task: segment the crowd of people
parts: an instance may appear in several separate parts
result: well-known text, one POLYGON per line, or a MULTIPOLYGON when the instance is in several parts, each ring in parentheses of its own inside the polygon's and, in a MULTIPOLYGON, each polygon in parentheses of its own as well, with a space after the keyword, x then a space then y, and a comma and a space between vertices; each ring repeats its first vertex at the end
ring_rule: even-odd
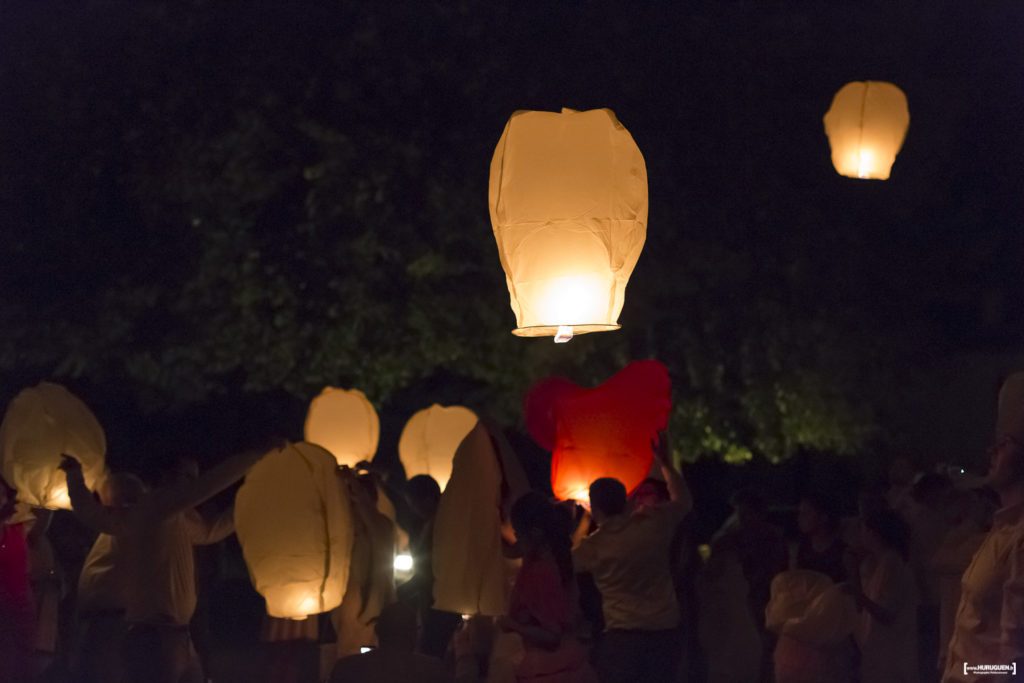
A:
MULTIPOLYGON (((346 599, 329 615, 337 659, 323 671, 331 683, 405 681, 476 683, 531 680, 538 683, 639 682, 917 683, 1009 679, 1011 667, 1024 663, 1024 377, 1013 375, 1002 390, 988 477, 972 487, 938 472, 917 473, 905 458, 891 463, 888 488, 861 491, 856 513, 839 509, 836 495, 806 490, 795 506, 795 535, 780 527, 761 491, 745 486, 731 495, 732 514, 709 539, 697 538, 693 498, 683 474, 673 465, 664 433, 652 445, 656 460, 651 477, 630 493, 613 477, 591 482, 588 501, 555 501, 534 490, 516 498, 504 520, 502 550, 510 569, 507 605, 502 615, 456 614, 436 609, 432 595, 434 519, 443 494, 435 481, 423 475, 402 482, 382 476, 370 463, 337 472, 353 510, 354 538, 346 599), (397 583, 393 563, 399 545, 407 546, 414 562, 410 577, 397 583)), ((230 509, 210 520, 195 508, 241 479, 266 449, 257 449, 229 458, 203 475, 191 461, 176 461, 152 489, 132 474, 109 475, 96 492, 87 489, 79 464, 71 457, 63 461, 74 515, 97 534, 77 582, 74 636, 63 669, 72 681, 199 682, 209 679, 189 632, 197 604, 194 546, 219 542, 234 531, 230 509)), ((0 487, 0 682, 55 681, 54 560, 46 539, 49 514, 41 512, 31 521, 14 520, 14 491, 0 487)), ((301 621, 265 618, 262 636, 271 655, 263 676, 272 681, 316 680, 317 673, 301 662, 294 644, 323 642, 327 618, 301 621)))

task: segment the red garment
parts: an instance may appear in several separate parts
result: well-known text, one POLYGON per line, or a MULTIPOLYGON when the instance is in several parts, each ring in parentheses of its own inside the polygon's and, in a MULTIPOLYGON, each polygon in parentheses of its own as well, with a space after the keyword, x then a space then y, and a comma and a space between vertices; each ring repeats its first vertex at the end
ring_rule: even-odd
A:
POLYGON ((10 681, 27 680, 29 672, 33 647, 34 625, 34 606, 28 572, 28 550, 25 535, 21 524, 11 525, 0 524, 0 681, 10 681))
POLYGON ((522 623, 533 623, 540 626, 546 630, 562 634, 570 631, 572 620, 572 610, 568 592, 563 585, 557 564, 551 555, 544 554, 540 556, 524 558, 510 597, 509 616, 522 623))
POLYGON ((586 658, 586 654, 573 632, 573 612, 570 592, 563 583, 557 564, 550 555, 524 558, 510 597, 509 617, 519 623, 534 625, 562 636, 558 647, 552 650, 540 647, 523 638, 524 656, 516 671, 516 680, 549 683, 589 683, 596 680, 586 658))

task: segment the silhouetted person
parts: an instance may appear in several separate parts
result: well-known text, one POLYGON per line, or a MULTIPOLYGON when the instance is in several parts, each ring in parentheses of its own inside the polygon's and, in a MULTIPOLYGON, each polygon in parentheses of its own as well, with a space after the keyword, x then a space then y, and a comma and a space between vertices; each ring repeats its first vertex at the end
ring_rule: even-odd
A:
POLYGON ((727 547, 737 555, 747 586, 747 602, 751 617, 757 628, 762 641, 761 677, 768 680, 772 672, 771 655, 775 647, 775 635, 765 628, 764 614, 770 597, 771 580, 788 566, 788 550, 784 536, 780 528, 768 521, 766 504, 761 494, 752 488, 741 488, 733 493, 730 499, 734 512, 712 539, 712 557, 719 547, 727 547))
MULTIPOLYGON (((433 556, 434 523, 441 497, 441 490, 436 480, 428 475, 416 475, 408 480, 392 499, 401 501, 403 514, 398 518, 406 521, 406 530, 409 535, 409 548, 413 561, 413 576, 398 588, 399 599, 413 602, 418 606, 422 626, 420 649, 424 654, 435 657, 444 657, 454 633, 461 623, 460 615, 434 609, 433 589, 434 585, 433 556)), ((396 501, 396 510, 400 507, 396 501)))
POLYGON ((951 525, 950 506, 953 491, 951 480, 943 474, 925 473, 917 479, 911 490, 911 501, 902 514, 910 530, 910 547, 909 560, 917 581, 919 599, 918 616, 920 675, 925 683, 933 683, 937 678, 936 665, 939 643, 939 590, 936 577, 930 570, 930 561, 951 525))
POLYGON ((965 664, 1016 665, 1024 671, 1024 373, 1018 372, 1008 378, 1000 391, 995 441, 990 451, 988 485, 998 493, 1002 507, 995 513, 991 529, 974 556, 962 579, 962 593, 948 655, 943 682, 949 682, 999 679, 985 675, 965 674, 965 664))
POLYGON ((9 523, 15 511, 15 492, 0 478, 0 681, 31 681, 34 638, 34 604, 29 580, 28 549, 24 531, 20 523, 9 523))
POLYGON ((575 604, 577 597, 571 554, 571 519, 536 492, 530 492, 519 498, 511 509, 511 522, 515 533, 516 547, 523 559, 510 598, 508 612, 498 620, 499 628, 520 634, 524 653, 516 667, 516 680, 549 683, 596 683, 596 677, 576 636, 575 604))
MULTIPOLYGON (((600 680, 612 683, 670 681, 675 676, 681 647, 680 615, 670 568, 669 547, 677 527, 692 508, 692 499, 683 477, 670 465, 668 437, 661 433, 655 453, 669 488, 670 502, 656 504, 634 514, 628 512, 625 486, 615 479, 603 478, 592 483, 589 491, 591 511, 599 529, 583 539, 578 529, 572 557, 576 572, 590 572, 601 595, 605 629, 597 657, 597 669, 600 680)), ((590 520, 584 518, 579 530, 585 529, 590 520)))
POLYGON ((867 514, 861 522, 861 555, 848 554, 849 589, 860 611, 855 635, 860 651, 861 681, 876 683, 915 683, 918 679, 917 638, 917 590, 915 577, 907 561, 909 546, 909 532, 903 519, 892 510, 884 509, 867 514))
POLYGON ((329 678, 329 683, 450 683, 454 679, 445 669, 440 659, 416 653, 417 632, 417 616, 415 607, 405 603, 394 603, 384 608, 376 622, 375 629, 379 646, 364 654, 354 654, 339 660, 335 665, 329 678))
POLYGON ((347 587, 342 603, 330 614, 337 636, 338 658, 359 653, 361 647, 375 645, 374 622, 384 606, 395 601, 394 576, 394 563, 396 543, 396 530, 393 522, 377 510, 377 489, 374 480, 368 475, 359 476, 352 470, 345 468, 338 470, 339 485, 345 487, 345 499, 350 501, 354 533, 347 587))
POLYGON ((947 650, 953 632, 957 611, 961 597, 961 580, 991 526, 993 514, 998 506, 998 501, 977 491, 955 491, 949 505, 951 527, 940 543, 938 548, 929 561, 928 568, 938 588, 939 604, 939 636, 937 658, 932 667, 940 677, 945 667, 947 650))
POLYGON ((797 524, 801 535, 797 550, 795 568, 817 571, 830 577, 834 582, 839 583, 847 580, 847 571, 844 562, 844 555, 847 548, 840 535, 838 517, 824 497, 805 493, 799 501, 797 515, 797 524))
POLYGON ((194 462, 181 460, 163 474, 161 487, 145 495, 130 509, 108 509, 96 501, 86 486, 78 461, 66 455, 61 466, 67 473, 68 488, 74 512, 86 525, 100 532, 117 536, 122 543, 129 569, 125 572, 127 604, 125 617, 129 625, 125 641, 126 681, 141 683, 189 683, 202 680, 201 667, 190 637, 189 623, 196 607, 195 572, 193 546, 218 542, 234 531, 231 508, 213 522, 207 523, 193 508, 242 478, 249 467, 257 462, 268 450, 258 449, 231 457, 201 476, 194 462))
MULTIPOLYGON (((96 539, 86 558, 79 576, 77 596, 78 634, 74 669, 78 683, 103 683, 123 680, 122 650, 127 629, 125 614, 127 603, 128 567, 121 540, 109 534, 101 533, 96 539)), ((128 508, 136 504, 144 494, 145 487, 141 480, 133 475, 120 473, 108 476, 98 490, 103 506, 117 509, 128 508)))

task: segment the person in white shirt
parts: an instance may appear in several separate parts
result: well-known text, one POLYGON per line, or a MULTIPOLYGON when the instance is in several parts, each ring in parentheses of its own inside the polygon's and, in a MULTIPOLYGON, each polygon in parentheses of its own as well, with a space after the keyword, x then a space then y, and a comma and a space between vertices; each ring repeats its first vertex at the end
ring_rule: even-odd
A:
POLYGON ((231 534, 234 528, 231 508, 213 522, 206 522, 194 508, 242 478, 247 470, 269 450, 261 448, 231 457, 199 477, 195 462, 180 461, 165 473, 163 485, 141 497, 136 505, 123 509, 106 508, 96 501, 84 482, 80 462, 66 455, 60 467, 65 470, 73 511, 83 523, 97 531, 115 536, 122 545, 125 558, 126 619, 128 626, 125 648, 126 681, 142 683, 182 683, 202 680, 202 672, 189 633, 189 623, 196 607, 196 594, 193 546, 216 543, 231 534))
MULTIPOLYGON (((99 683, 122 680, 123 671, 121 651, 126 630, 124 616, 127 603, 125 572, 127 568, 120 541, 110 534, 100 533, 86 558, 78 579, 77 602, 78 632, 74 670, 80 683, 99 683)), ((107 477, 99 489, 100 499, 104 506, 119 509, 134 506, 145 492, 145 486, 139 478, 131 474, 117 473, 107 477)))
POLYGON ((996 439, 991 449, 987 483, 999 496, 1002 507, 995 513, 991 529, 976 552, 961 581, 961 597, 952 636, 949 645, 943 682, 986 681, 1013 680, 1009 674, 998 676, 971 670, 974 666, 1015 666, 1024 672, 1024 371, 1010 376, 1004 383, 999 394, 996 439))
POLYGON ((592 483, 589 492, 592 515, 599 528, 589 536, 581 537, 590 520, 585 517, 578 530, 572 555, 575 572, 590 572, 601 595, 605 628, 597 660, 598 675, 602 681, 655 683, 672 680, 675 675, 682 641, 679 631, 680 615, 670 568, 670 544, 676 528, 692 508, 692 498, 682 475, 671 466, 667 434, 661 433, 655 451, 669 490, 670 501, 651 506, 632 514, 627 511, 625 486, 615 479, 603 478, 592 483))

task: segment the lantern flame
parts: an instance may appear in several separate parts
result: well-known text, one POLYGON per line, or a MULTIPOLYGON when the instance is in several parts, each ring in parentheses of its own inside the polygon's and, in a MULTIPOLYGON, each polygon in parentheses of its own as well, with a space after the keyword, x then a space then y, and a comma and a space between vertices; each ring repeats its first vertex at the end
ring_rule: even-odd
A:
POLYGON ((862 149, 859 151, 858 170, 858 178, 868 178, 873 169, 873 155, 870 150, 862 149))
POLYGON ((571 499, 576 501, 588 509, 590 508, 589 491, 589 486, 582 486, 571 493, 571 499))
MULTIPOLYGON (((550 280, 544 290, 538 305, 539 318, 542 324, 554 324, 558 321, 569 322, 586 322, 605 319, 612 302, 612 287, 611 279, 592 274, 585 275, 567 275, 550 280)), ((565 328, 572 325, 559 325, 559 333, 565 328)))
POLYGON ((571 326, 559 326, 556 334, 554 338, 554 343, 565 343, 571 340, 573 336, 573 330, 571 326))

